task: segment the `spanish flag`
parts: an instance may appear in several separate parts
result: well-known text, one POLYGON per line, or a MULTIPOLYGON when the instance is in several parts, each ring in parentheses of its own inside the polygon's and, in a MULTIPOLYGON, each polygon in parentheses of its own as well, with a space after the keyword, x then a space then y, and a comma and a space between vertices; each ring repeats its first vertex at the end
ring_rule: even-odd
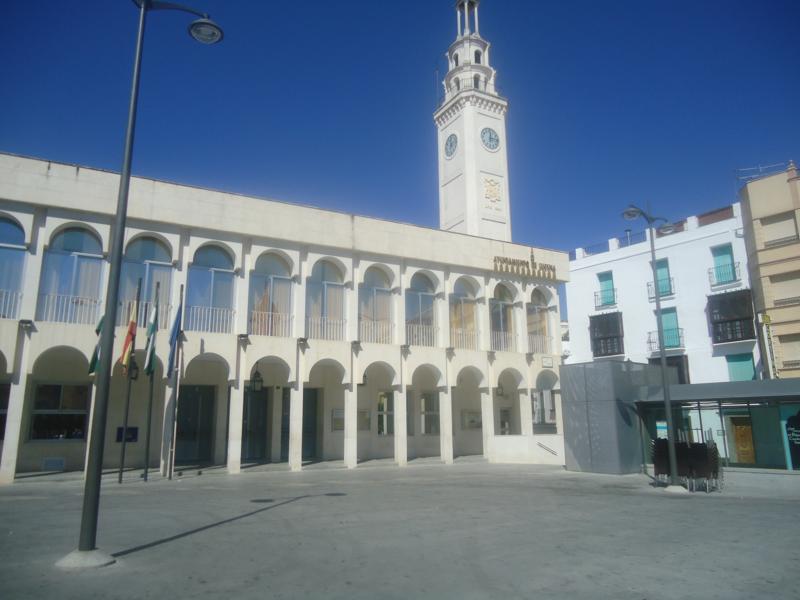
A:
POLYGON ((128 329, 121 355, 118 362, 122 365, 124 375, 127 375, 128 368, 130 363, 131 356, 134 350, 137 327, 138 307, 138 301, 132 301, 130 309, 130 315, 128 329))

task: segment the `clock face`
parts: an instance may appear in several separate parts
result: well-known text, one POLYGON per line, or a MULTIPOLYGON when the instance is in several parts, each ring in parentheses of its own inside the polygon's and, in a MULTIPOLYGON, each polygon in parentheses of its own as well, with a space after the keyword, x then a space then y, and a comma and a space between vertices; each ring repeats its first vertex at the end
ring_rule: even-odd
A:
POLYGON ((451 134, 447 139, 445 145, 445 154, 447 158, 451 158, 455 154, 458 144, 458 139, 455 134, 451 134))
POLYGON ((487 149, 492 150, 496 150, 499 146, 499 136, 496 131, 490 128, 484 128, 481 132, 481 138, 482 142, 487 149))

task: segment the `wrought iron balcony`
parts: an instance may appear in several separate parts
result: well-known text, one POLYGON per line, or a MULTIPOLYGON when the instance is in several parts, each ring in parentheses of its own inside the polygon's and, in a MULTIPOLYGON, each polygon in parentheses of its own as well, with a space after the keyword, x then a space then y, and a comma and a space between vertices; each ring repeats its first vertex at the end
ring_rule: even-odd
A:
POLYGON ((617 288, 604 290, 594 293, 595 307, 598 310, 615 306, 617 303, 617 288))
MULTIPOLYGON (((682 328, 672 328, 663 330, 664 340, 664 344, 665 350, 680 349, 684 348, 684 332, 682 328)), ((648 332, 647 344, 649 352, 659 352, 658 330, 648 332)))
POLYGON ((22 298, 22 293, 18 291, 4 290, 0 290, 0 318, 9 319, 17 319, 22 298))
POLYGON ((513 333, 501 331, 491 331, 491 350, 498 351, 515 352, 515 337, 513 333))
POLYGON ((411 345, 432 347, 436 346, 436 334, 437 330, 436 326, 410 323, 406 323, 406 336, 407 344, 411 345))
POLYGON ((709 279, 711 286, 719 286, 734 283, 741 280, 740 271, 740 263, 738 262, 732 264, 715 266, 709 269, 708 272, 709 279))
POLYGON ((340 319, 332 319, 325 317, 306 317, 306 334, 308 338, 326 340, 341 341, 345 339, 346 333, 346 320, 340 319))
POLYGON ((451 328, 450 335, 451 345, 455 348, 471 350, 478 350, 477 337, 477 332, 473 329, 451 328))
POLYGON ((550 337, 548 336, 536 334, 528 334, 529 348, 529 352, 535 354, 552 354, 550 337))
POLYGON ((359 341, 368 343, 391 344, 393 340, 393 329, 392 322, 388 320, 361 320, 359 323, 359 341))
POLYGON ((252 335, 279 337, 292 337, 292 328, 293 316, 289 314, 281 313, 258 311, 251 311, 250 315, 249 332, 252 335))
MULTIPOLYGON (((671 276, 670 278, 662 278, 657 280, 659 297, 662 298, 672 296, 675 294, 674 280, 671 276)), ((648 297, 652 302, 655 298, 655 287, 653 282, 649 281, 647 283, 648 297)))
POLYGON ((188 306, 186 317, 184 323, 184 328, 188 331, 197 331, 211 333, 232 333, 235 310, 231 308, 214 307, 204 306, 188 306))
POLYGON ((68 295, 48 294, 40 294, 36 320, 44 321, 91 325, 97 325, 100 315, 101 299, 68 295))

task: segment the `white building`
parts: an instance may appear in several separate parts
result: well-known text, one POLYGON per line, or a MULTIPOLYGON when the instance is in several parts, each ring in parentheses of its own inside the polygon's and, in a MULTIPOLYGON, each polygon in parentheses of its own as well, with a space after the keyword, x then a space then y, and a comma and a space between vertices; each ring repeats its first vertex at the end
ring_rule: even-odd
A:
MULTIPOLYGON (((567 254, 510 243, 504 117, 507 104, 489 85, 468 86, 474 74, 488 78, 488 45, 478 34, 477 0, 458 2, 459 36, 448 52, 452 68, 445 82, 452 87, 436 115, 443 182, 450 164, 456 164, 470 189, 442 187, 443 202, 464 217, 458 225, 446 210, 443 231, 140 178, 132 179, 115 355, 119 355, 138 279, 143 282, 139 321, 142 326, 159 289, 160 323, 150 454, 152 465, 166 469, 173 444, 173 417, 176 413, 175 460, 191 464, 223 464, 236 473, 244 462, 286 462, 296 471, 308 460, 340 460, 350 469, 363 460, 392 457, 399 466, 416 457, 437 456, 447 464, 462 455, 482 455, 490 461, 565 463, 557 375, 561 356, 557 288, 568 276, 567 254), (183 340, 178 382, 164 375, 169 331, 183 291, 183 340)), ((83 469, 94 386, 87 366, 97 340, 95 327, 103 310, 118 174, 0 153, 0 432, 4 433, 0 481, 11 482, 18 471, 83 469)), ((149 381, 142 375, 133 385, 127 466, 143 466, 149 381)), ((113 373, 105 450, 105 467, 118 465, 126 381, 117 364, 113 373)), ((141 365, 144 334, 136 340, 141 365)))
MULTIPOLYGON (((676 233, 656 237, 657 279, 661 305, 667 363, 677 368, 681 383, 700 383, 754 379, 760 370, 760 355, 757 343, 740 204, 736 203, 705 214, 690 217, 676 224, 676 233)), ((600 245, 577 249, 570 261, 570 280, 566 286, 570 338, 568 364, 611 359, 658 364, 659 356, 655 299, 648 232, 644 231, 611 239, 600 245)))

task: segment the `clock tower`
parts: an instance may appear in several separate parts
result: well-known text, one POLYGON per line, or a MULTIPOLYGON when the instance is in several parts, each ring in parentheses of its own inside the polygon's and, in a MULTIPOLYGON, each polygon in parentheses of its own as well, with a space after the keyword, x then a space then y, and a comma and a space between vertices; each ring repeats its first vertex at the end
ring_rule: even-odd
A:
POLYGON ((479 0, 458 0, 456 4, 457 20, 457 36, 446 53, 449 69, 443 82, 444 98, 433 117, 438 130, 439 190, 440 229, 511 242, 511 230, 505 118, 509 103, 499 95, 495 86, 496 74, 490 63, 490 44, 480 36, 478 10, 479 0))

